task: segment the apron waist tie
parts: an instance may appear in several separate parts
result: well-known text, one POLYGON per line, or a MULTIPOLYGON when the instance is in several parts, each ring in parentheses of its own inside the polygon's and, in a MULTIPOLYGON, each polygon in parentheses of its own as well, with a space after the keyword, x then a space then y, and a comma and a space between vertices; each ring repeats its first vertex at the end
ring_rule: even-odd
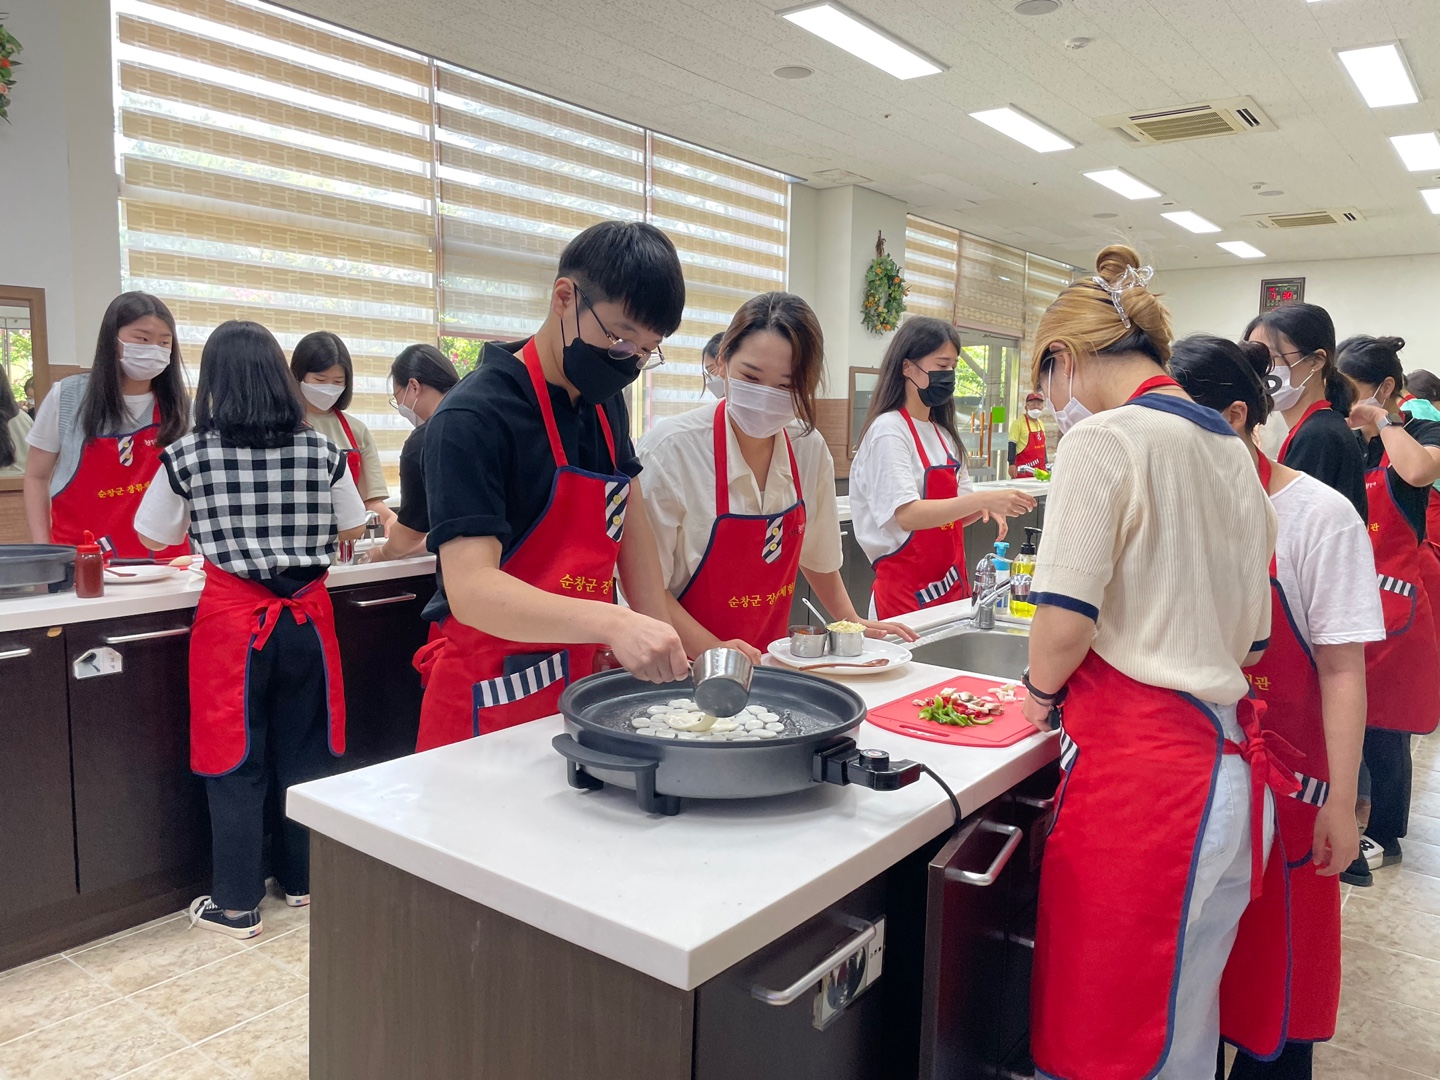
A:
POLYGON ((253 641, 252 648, 258 651, 262 650, 268 642, 277 624, 281 609, 289 609, 296 623, 303 625, 307 620, 307 616, 302 606, 293 599, 277 596, 266 604, 255 609, 252 631, 253 641))
POLYGON ((1284 766, 1281 757, 1304 758, 1303 754, 1276 732, 1263 730, 1259 721, 1266 707, 1264 702, 1246 698, 1237 703, 1236 719, 1245 737, 1244 742, 1224 740, 1223 754, 1241 756, 1250 767, 1252 815, 1251 830, 1252 860, 1251 899, 1258 897, 1262 889, 1264 868, 1264 832, 1265 788, 1269 788, 1279 796, 1290 796, 1301 789, 1295 770, 1284 766))

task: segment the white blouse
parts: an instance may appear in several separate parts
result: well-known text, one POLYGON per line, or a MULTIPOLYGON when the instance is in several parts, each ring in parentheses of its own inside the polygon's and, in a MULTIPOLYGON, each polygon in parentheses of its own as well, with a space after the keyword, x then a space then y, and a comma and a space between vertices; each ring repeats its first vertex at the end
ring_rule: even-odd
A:
MULTIPOLYGON (((895 511, 924 497, 924 467, 909 428, 899 409, 879 415, 863 436, 850 470, 849 488, 852 523, 858 543, 872 562, 899 549, 912 535, 895 521, 895 511)), ((975 491, 963 458, 946 433, 935 424, 916 421, 914 425, 932 466, 944 464, 950 455, 960 462, 958 494, 965 495, 975 491)))
MULTIPOLYGON (((642 438, 636 450, 644 470, 641 478, 645 504, 656 536, 662 573, 672 594, 678 596, 693 577, 706 552, 715 520, 716 468, 712 428, 719 402, 712 402, 661 422, 642 438)), ((833 457, 818 429, 802 434, 801 424, 793 423, 787 428, 800 478, 806 513, 806 529, 801 549, 801 566, 820 574, 840 569, 843 559, 835 490, 833 457)), ((783 436, 777 434, 768 475, 762 490, 740 451, 732 425, 725 424, 730 513, 750 515, 781 513, 794 503, 796 489, 783 436)))

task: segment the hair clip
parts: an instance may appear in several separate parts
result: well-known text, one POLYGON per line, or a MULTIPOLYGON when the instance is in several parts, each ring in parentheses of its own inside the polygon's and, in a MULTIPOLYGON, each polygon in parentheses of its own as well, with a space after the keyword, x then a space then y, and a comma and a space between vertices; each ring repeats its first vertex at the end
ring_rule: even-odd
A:
POLYGON ((1097 274, 1091 280, 1107 292, 1125 328, 1131 328, 1132 322, 1124 308, 1121 298, 1122 293, 1133 288, 1141 288, 1147 286, 1155 274, 1152 266, 1127 267, 1114 283, 1097 274))

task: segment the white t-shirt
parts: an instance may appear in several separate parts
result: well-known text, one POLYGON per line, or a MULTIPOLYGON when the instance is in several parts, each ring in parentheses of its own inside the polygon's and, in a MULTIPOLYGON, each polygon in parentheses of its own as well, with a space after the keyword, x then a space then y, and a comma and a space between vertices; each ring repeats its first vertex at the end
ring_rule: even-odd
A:
MULTIPOLYGON (((894 520, 896 510, 923 497, 925 469, 907 423, 898 409, 877 416, 863 437, 849 471, 849 492, 852 523, 857 541, 872 562, 899 549, 912 535, 894 520)), ((936 424, 916 421, 915 427, 932 467, 943 464, 952 456, 960 462, 958 494, 965 495, 975 491, 963 456, 936 424)))
MULTIPOLYGON (((662 572, 671 593, 678 596, 694 575, 706 553, 715 519, 716 467, 713 442, 714 420, 718 402, 711 402, 661 422, 642 438, 636 450, 643 467, 642 492, 657 541, 662 572)), ((843 557, 835 491, 834 462, 828 447, 818 429, 805 433, 798 422, 787 427, 806 509, 806 529, 800 556, 802 566, 820 574, 841 569, 843 557)), ((781 513, 795 502, 795 484, 783 438, 777 435, 763 492, 743 456, 731 425, 726 425, 730 513, 750 515, 781 513)))
MULTIPOLYGON (((135 532, 173 547, 185 541, 190 522, 190 503, 175 491, 167 482, 164 465, 146 490, 134 519, 135 532)), ((332 498, 339 530, 344 531, 365 524, 367 511, 350 473, 347 469, 338 481, 331 485, 332 498)))
MULTIPOLYGON (((48 393, 37 410, 33 425, 25 440, 29 445, 44 452, 57 453, 61 450, 59 393, 48 393)), ((139 395, 125 395, 123 401, 134 431, 149 425, 153 416, 155 397, 152 392, 139 395)))
POLYGON ((1275 570, 1297 628, 1308 645, 1333 645, 1384 640, 1385 629, 1372 548, 1365 525, 1348 499, 1313 477, 1301 472, 1290 484, 1270 497, 1278 517, 1275 570))

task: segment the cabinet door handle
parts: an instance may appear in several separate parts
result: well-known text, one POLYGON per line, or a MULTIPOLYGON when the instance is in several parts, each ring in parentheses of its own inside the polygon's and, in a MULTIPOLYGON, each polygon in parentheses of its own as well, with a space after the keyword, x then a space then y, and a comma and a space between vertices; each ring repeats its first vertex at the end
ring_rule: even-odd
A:
POLYGON ((1053 796, 1046 798, 1024 795, 1013 795, 1014 802, 1034 808, 1047 813, 1055 807, 1055 800, 1053 796))
POLYGON ((875 923, 848 915, 844 920, 845 924, 858 932, 854 936, 842 944, 788 987, 782 990, 774 990, 755 984, 751 991, 753 997, 770 1005, 783 1006, 791 1004, 802 996, 828 973, 838 967, 848 958, 865 947, 875 938, 877 932, 875 923))
POLYGON ((352 600, 351 603, 360 608, 367 608, 411 601, 417 599, 417 593, 407 592, 391 596, 367 600, 352 600))
POLYGON ((189 626, 164 630, 126 635, 108 636, 102 639, 103 643, 107 645, 117 645, 135 643, 151 640, 169 638, 187 635, 191 632, 189 626))
POLYGON ((31 655, 32 649, 28 647, 22 647, 22 648, 4 651, 0 651, 0 660, 15 659, 22 658, 31 655))
POLYGON ((978 828, 1007 835, 1007 839, 987 871, 982 874, 970 871, 956 870, 947 867, 945 874, 946 878, 981 887, 993 885, 1018 846, 1023 836, 1023 830, 1016 826, 988 821, 981 821, 978 828))

